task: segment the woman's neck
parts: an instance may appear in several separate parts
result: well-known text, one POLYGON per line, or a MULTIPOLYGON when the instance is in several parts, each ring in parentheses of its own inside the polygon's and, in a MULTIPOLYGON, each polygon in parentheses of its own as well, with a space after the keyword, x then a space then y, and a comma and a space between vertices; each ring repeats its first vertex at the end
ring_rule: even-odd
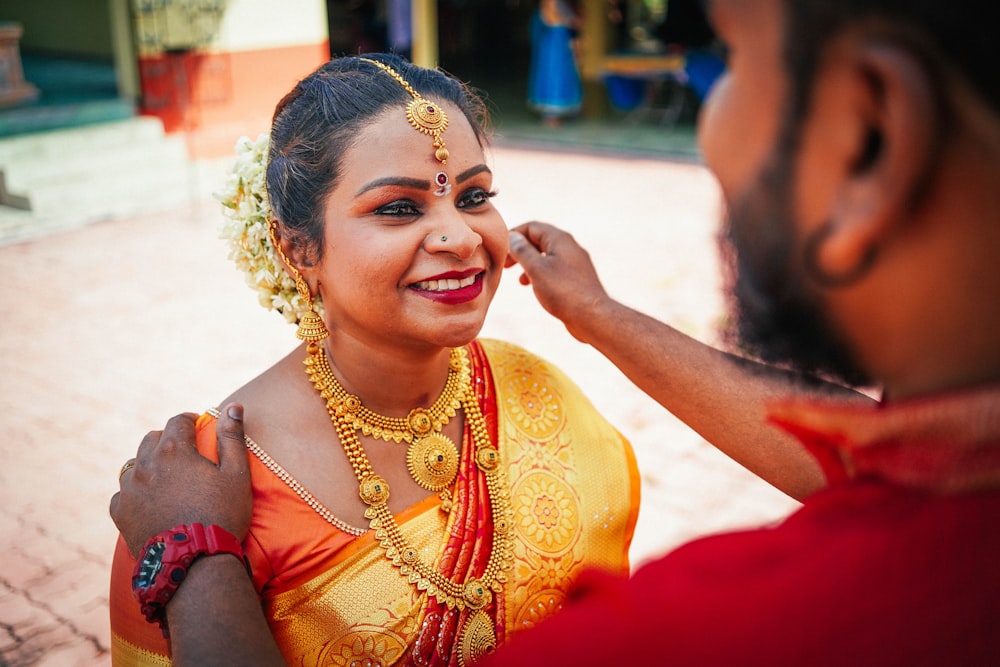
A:
POLYGON ((352 339, 332 337, 323 341, 332 370, 338 380, 348 392, 357 396, 368 409, 389 417, 403 417, 416 407, 427 407, 435 401, 444 387, 448 376, 450 348, 428 348, 424 350, 388 346, 378 347, 352 339))

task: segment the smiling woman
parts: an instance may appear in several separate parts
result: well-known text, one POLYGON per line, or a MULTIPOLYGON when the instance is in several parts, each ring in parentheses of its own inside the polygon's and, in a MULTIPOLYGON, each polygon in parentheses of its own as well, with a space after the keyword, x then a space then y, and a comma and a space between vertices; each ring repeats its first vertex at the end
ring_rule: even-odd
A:
POLYGON ((112 577, 111 608, 114 664, 151 664, 175 658, 202 665, 221 655, 227 664, 243 664, 239 656, 270 651, 289 664, 468 664, 562 606, 570 582, 588 567, 625 575, 640 486, 629 444, 558 369, 521 348, 478 337, 508 254, 508 229, 493 204, 493 174, 486 161, 483 105, 464 85, 440 72, 418 68, 393 56, 373 55, 332 60, 301 82, 278 104, 269 138, 245 144, 225 202, 234 257, 265 305, 299 324, 300 346, 200 418, 188 433, 203 456, 221 463, 219 468, 173 445, 170 437, 147 438, 112 507, 121 534, 112 577), (226 436, 239 412, 241 404, 254 506, 239 493, 223 493, 229 461, 226 436), (235 554, 241 560, 205 558, 191 568, 194 558, 214 553, 235 554), (131 578, 140 552, 142 579, 131 578), (151 620, 170 630, 169 642, 151 620), (236 618, 236 630, 218 623, 236 618))

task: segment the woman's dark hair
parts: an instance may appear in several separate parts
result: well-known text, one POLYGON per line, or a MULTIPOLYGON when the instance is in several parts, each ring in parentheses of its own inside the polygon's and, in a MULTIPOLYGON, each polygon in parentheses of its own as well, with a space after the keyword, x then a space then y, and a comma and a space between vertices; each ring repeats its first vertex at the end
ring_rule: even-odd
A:
POLYGON ((310 266, 321 259, 324 239, 324 202, 337 183, 343 167, 341 161, 344 154, 355 142, 361 130, 385 109, 398 106, 401 114, 412 97, 394 78, 364 58, 384 63, 400 74, 418 93, 439 104, 449 102, 459 108, 472 127, 481 147, 487 143, 488 114, 482 99, 465 84, 437 70, 422 68, 391 54, 370 54, 331 59, 297 84, 277 105, 273 116, 266 176, 268 194, 272 214, 281 224, 283 234, 305 251, 305 260, 310 266))
MULTIPOLYGON (((786 128, 790 130, 801 125, 810 104, 811 85, 819 65, 819 58, 831 39, 847 26, 865 26, 906 48, 923 63, 937 89, 938 119, 942 132, 947 131, 951 110, 946 89, 950 77, 957 72, 994 112, 1000 115, 1000 80, 995 71, 1000 53, 1000 41, 994 37, 995 21, 989 20, 995 13, 992 3, 975 0, 809 0, 784 0, 783 5, 785 19, 783 57, 792 85, 786 128)), ((786 141, 796 142, 793 130, 785 137, 786 141)))

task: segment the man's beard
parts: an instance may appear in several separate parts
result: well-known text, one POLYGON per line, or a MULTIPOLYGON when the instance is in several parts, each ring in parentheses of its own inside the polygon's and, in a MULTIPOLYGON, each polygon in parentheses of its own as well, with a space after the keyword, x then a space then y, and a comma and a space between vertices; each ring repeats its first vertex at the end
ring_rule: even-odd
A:
POLYGON ((848 385, 861 386, 869 384, 866 374, 856 363, 841 337, 824 314, 819 297, 809 289, 803 265, 802 243, 797 242, 790 204, 793 187, 792 159, 779 155, 763 169, 755 183, 731 205, 720 243, 724 264, 730 271, 730 319, 724 332, 729 342, 735 342, 746 353, 763 361, 814 376, 829 378, 848 385))

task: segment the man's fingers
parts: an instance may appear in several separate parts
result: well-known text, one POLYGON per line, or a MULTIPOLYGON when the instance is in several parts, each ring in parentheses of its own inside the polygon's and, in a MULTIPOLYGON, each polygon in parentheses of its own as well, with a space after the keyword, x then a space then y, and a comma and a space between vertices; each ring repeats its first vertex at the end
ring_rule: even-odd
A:
POLYGON ((151 450, 155 449, 162 437, 163 431, 155 430, 147 433, 142 440, 137 450, 136 458, 145 458, 151 450))
POLYGON ((161 440, 164 444, 176 442, 183 444, 194 444, 195 440, 195 423, 197 415, 190 413, 180 413, 170 418, 165 426, 161 440))
POLYGON ((536 221, 529 221, 513 228, 511 231, 521 234, 535 249, 542 254, 552 254, 553 247, 558 241, 560 237, 568 236, 568 233, 557 227, 547 223, 536 221))
POLYGON ((544 256, 552 254, 552 241, 549 232, 556 229, 542 223, 527 223, 511 231, 509 235, 509 256, 519 263, 529 276, 542 270, 542 263, 544 256))
POLYGON ((236 474, 245 474, 248 469, 248 462, 244 436, 243 415, 243 406, 237 403, 232 403, 223 407, 216 425, 218 447, 219 467, 236 474))
POLYGON ((571 248, 575 243, 572 235, 550 224, 539 222, 528 222, 517 226, 510 231, 509 236, 510 255, 525 268, 529 274, 540 266, 543 257, 554 257, 557 253, 557 248, 564 248, 568 243, 571 248))
POLYGON ((109 504, 109 514, 114 521, 117 516, 119 502, 120 496, 120 492, 115 492, 111 498, 109 504))
POLYGON ((528 239, 521 231, 510 231, 509 238, 510 255, 517 262, 523 266, 530 265, 540 254, 539 249, 533 244, 528 239))
POLYGON ((538 260, 540 257, 540 253, 522 233, 518 231, 511 231, 509 243, 510 250, 504 268, 508 268, 516 264, 520 263, 524 270, 519 277, 519 283, 523 285, 531 285, 530 272, 538 266, 538 260))
POLYGON ((504 268, 506 269, 511 267, 517 264, 517 258, 511 253, 508 248, 508 252, 505 258, 504 263, 504 268))

